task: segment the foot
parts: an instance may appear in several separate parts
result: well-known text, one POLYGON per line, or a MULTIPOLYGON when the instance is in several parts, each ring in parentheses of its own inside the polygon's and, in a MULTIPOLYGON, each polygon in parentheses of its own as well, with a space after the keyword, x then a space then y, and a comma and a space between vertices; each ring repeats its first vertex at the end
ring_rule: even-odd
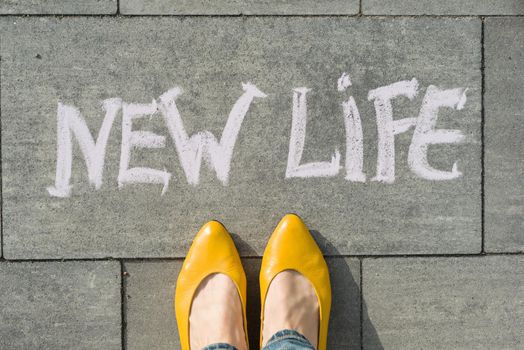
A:
POLYGON ((223 274, 212 274, 202 281, 196 292, 192 302, 191 310, 189 318, 190 328, 190 346, 192 350, 199 350, 209 345, 217 343, 226 343, 234 346, 239 350, 247 350, 246 338, 244 329, 242 305, 238 293, 237 289, 232 280, 227 276, 223 274))
POLYGON ((275 276, 270 285, 266 296, 262 334, 263 343, 264 347, 274 333, 281 330, 288 329, 294 330, 305 336, 308 340, 316 349, 318 341, 319 317, 319 306, 317 297, 312 285, 303 275, 295 271, 287 270, 275 276))

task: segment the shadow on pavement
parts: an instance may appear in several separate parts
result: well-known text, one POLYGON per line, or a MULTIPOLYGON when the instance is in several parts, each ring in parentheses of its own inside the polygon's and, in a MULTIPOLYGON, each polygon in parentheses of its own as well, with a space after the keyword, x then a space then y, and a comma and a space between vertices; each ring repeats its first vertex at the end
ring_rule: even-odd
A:
MULTIPOLYGON (((367 314, 367 307, 364 298, 361 297, 360 275, 362 271, 360 267, 360 261, 354 263, 343 258, 339 257, 330 257, 326 259, 330 269, 332 288, 333 302, 330 323, 330 332, 328 342, 328 349, 347 349, 354 350, 361 349, 361 342, 365 341, 365 345, 362 345, 362 349, 380 350, 384 349, 376 331, 367 314)), ((338 256, 342 255, 334 245, 328 240, 317 230, 310 230, 311 233, 324 252, 334 256, 338 256)))
MULTIPOLYGON (((361 308, 360 282, 360 260, 353 258, 349 260, 336 256, 341 255, 337 248, 322 235, 319 231, 311 230, 313 236, 324 252, 329 252, 330 257, 326 258, 330 271, 333 298, 328 345, 328 350, 361 350, 361 334, 366 340, 366 349, 384 349, 374 327, 369 319, 365 302, 364 300, 361 308)), ((259 277, 261 257, 242 258, 248 281, 247 291, 248 297, 247 308, 248 328, 250 349, 259 349, 260 325, 260 300, 259 277)), ((238 249, 245 254, 256 256, 256 251, 245 241, 239 235, 232 233, 234 239, 238 249)))

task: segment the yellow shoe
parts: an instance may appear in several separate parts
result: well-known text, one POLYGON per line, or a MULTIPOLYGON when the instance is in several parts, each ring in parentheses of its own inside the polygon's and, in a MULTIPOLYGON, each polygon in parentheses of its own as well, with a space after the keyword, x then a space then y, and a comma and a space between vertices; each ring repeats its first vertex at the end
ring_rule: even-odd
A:
POLYGON ((328 326, 331 304, 331 287, 328 267, 320 250, 303 221, 296 214, 288 214, 279 223, 269 240, 263 256, 260 274, 261 306, 261 334, 260 345, 262 349, 262 330, 264 319, 265 300, 271 282, 276 275, 285 270, 293 270, 298 272, 308 279, 314 289, 318 299, 320 313, 319 318, 319 325, 317 350, 325 350, 327 345, 328 326))
POLYGON ((190 350, 189 319, 193 297, 201 282, 208 276, 215 273, 221 273, 227 275, 234 283, 238 291, 243 310, 244 330, 246 337, 246 343, 249 344, 247 337, 246 298, 246 276, 238 253, 231 237, 223 225, 215 220, 204 225, 195 237, 183 264, 177 281, 174 304, 182 350, 190 350))

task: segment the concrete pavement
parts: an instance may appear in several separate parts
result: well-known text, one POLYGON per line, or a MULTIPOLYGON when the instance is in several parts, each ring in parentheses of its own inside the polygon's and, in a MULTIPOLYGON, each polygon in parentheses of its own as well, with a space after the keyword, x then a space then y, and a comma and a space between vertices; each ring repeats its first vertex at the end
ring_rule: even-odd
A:
POLYGON ((248 316, 252 349, 258 345, 258 269, 266 240, 282 215, 292 211, 302 216, 327 257, 333 284, 334 301, 328 349, 519 349, 524 343, 524 198, 523 169, 524 3, 520 1, 341 1, 231 1, 215 2, 175 0, 34 1, 0 1, 0 79, 2 211, 0 262, 0 349, 179 349, 172 299, 177 274, 194 234, 205 221, 218 218, 232 233, 246 266, 249 283, 248 316))

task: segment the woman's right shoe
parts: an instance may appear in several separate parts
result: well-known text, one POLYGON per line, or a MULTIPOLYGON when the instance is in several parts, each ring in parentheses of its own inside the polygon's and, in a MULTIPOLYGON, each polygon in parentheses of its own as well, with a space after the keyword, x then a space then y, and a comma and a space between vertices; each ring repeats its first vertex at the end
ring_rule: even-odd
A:
POLYGON ((266 298, 271 282, 281 272, 288 270, 296 271, 302 275, 310 282, 317 296, 319 309, 318 343, 313 345, 318 350, 326 350, 329 318, 331 306, 331 287, 328 267, 320 250, 303 221, 296 214, 288 214, 280 221, 268 242, 263 256, 260 274, 261 308, 261 332, 260 345, 262 349, 262 339, 266 298))

